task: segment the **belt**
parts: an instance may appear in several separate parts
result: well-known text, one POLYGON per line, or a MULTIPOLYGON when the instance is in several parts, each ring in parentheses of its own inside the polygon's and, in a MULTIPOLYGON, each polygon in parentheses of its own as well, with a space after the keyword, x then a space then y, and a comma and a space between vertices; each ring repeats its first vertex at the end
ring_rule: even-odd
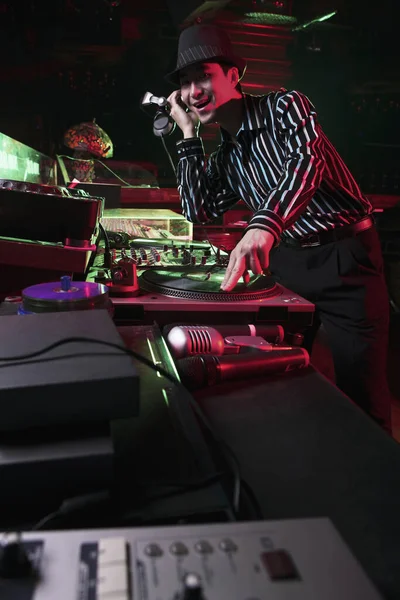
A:
POLYGON ((373 227, 375 223, 373 217, 367 216, 356 222, 351 224, 335 228, 329 231, 325 231, 298 239, 290 238, 281 239, 281 243, 287 246, 296 247, 312 247, 330 243, 354 236, 373 227))

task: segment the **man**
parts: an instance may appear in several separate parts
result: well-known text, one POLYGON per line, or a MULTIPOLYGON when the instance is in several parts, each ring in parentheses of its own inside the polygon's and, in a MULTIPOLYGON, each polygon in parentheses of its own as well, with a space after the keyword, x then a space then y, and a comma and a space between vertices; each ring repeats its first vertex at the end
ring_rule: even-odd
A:
POLYGON ((178 87, 169 97, 170 113, 183 133, 183 140, 178 142, 178 187, 185 217, 192 222, 205 224, 218 217, 241 199, 254 212, 243 237, 232 252, 221 289, 229 293, 242 276, 248 280, 248 271, 259 275, 269 267, 278 282, 311 301, 316 305, 315 325, 308 335, 307 346, 309 350, 321 321, 328 336, 334 362, 337 385, 385 429, 391 432, 391 401, 386 376, 389 306, 383 272, 380 245, 371 215, 371 206, 340 157, 321 129, 313 104, 299 91, 281 91, 260 96, 242 94, 240 83, 246 67, 245 61, 234 54, 228 36, 215 26, 199 24, 184 30, 180 37, 176 70, 166 77, 178 87), (221 126, 221 145, 206 161, 201 140, 198 136, 199 126, 216 122, 221 126))

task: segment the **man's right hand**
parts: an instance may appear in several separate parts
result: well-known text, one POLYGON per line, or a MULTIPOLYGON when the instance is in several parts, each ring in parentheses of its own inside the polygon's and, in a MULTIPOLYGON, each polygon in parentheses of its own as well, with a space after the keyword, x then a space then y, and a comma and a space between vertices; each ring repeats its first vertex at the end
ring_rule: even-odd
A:
POLYGON ((182 131, 185 138, 192 138, 197 136, 199 125, 198 117, 192 112, 187 110, 186 106, 182 102, 180 90, 176 90, 170 94, 167 100, 170 106, 170 114, 179 127, 182 131))

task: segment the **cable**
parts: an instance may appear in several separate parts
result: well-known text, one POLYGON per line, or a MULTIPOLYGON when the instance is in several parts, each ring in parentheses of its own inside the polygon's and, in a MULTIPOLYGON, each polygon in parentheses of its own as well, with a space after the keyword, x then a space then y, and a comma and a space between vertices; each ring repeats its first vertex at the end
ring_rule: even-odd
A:
MULTIPOLYGON (((134 188, 138 187, 131 184, 123 179, 107 165, 100 160, 98 159, 94 159, 95 161, 99 163, 110 172, 119 180, 123 183, 124 183, 126 187, 130 188, 134 188)), ((149 188, 153 186, 148 185, 149 188)))
POLYGON ((41 529, 46 525, 50 523, 61 516, 61 514, 60 509, 49 514, 44 517, 34 525, 32 526, 31 531, 36 531, 41 529))
POLYGON ((244 492, 248 499, 252 507, 254 514, 253 516, 255 520, 264 520, 264 515, 260 505, 250 485, 246 481, 242 479, 241 482, 242 497, 244 492))
POLYGON ((215 250, 214 246, 212 245, 206 230, 207 229, 203 228, 201 230, 203 235, 205 235, 207 241, 211 249, 215 256, 217 256, 217 252, 215 250))
POLYGON ((165 152, 166 152, 170 162, 172 169, 174 173, 175 177, 177 177, 177 174, 175 166, 171 155, 168 149, 163 135, 160 138, 164 148, 165 152))
POLYGON ((225 459, 230 465, 233 475, 234 482, 233 483, 233 487, 232 504, 236 516, 239 512, 241 481, 240 464, 235 454, 225 441, 216 434, 208 419, 197 403, 196 403, 189 393, 188 395, 188 400, 193 410, 210 434, 215 442, 220 448, 225 459))
POLYGON ((104 261, 103 266, 104 268, 109 270, 111 268, 112 260, 111 250, 109 238, 107 233, 101 222, 99 220, 99 228, 103 236, 105 245, 104 261))
POLYGON ((108 166, 97 158, 87 159, 72 157, 68 155, 64 154, 60 154, 62 155, 57 155, 58 157, 63 158, 67 158, 72 161, 79 162, 97 162, 99 163, 110 172, 119 180, 123 183, 129 188, 133 188, 138 187, 131 184, 123 179, 115 172, 108 166))
MULTIPOLYGON (((64 517, 71 516, 80 511, 86 510, 90 507, 102 504, 111 503, 112 499, 109 491, 101 491, 64 500, 59 508, 45 516, 30 528, 33 532, 41 529, 55 520, 61 519, 64 517)), ((161 485, 157 483, 158 487, 169 488, 175 487, 175 490, 170 490, 155 494, 146 495, 146 502, 152 502, 172 497, 187 492, 193 491, 207 487, 221 480, 226 473, 220 472, 208 477, 195 482, 183 483, 171 483, 165 482, 161 485)), ((121 523, 125 525, 132 521, 133 517, 143 516, 143 511, 131 511, 121 516, 121 523)), ((152 484, 146 484, 147 489, 152 484)))
MULTIPOLYGON (((19 355, 4 357, 0 357, 0 362, 8 362, 6 363, 18 362, 38 357, 58 347, 72 343, 94 343, 105 346, 114 348, 133 357, 140 362, 159 372, 173 383, 182 387, 180 380, 173 376, 160 366, 156 365, 150 360, 144 356, 128 348, 121 346, 116 343, 96 339, 76 336, 60 340, 41 349, 30 353, 19 355)), ((63 359, 63 356, 58 356, 51 358, 55 360, 63 359)))
POLYGON ((52 521, 74 513, 88 509, 90 507, 104 503, 110 503, 111 499, 110 493, 107 490, 93 493, 71 498, 64 500, 59 508, 55 511, 47 515, 37 522, 31 529, 33 532, 41 529, 52 521))

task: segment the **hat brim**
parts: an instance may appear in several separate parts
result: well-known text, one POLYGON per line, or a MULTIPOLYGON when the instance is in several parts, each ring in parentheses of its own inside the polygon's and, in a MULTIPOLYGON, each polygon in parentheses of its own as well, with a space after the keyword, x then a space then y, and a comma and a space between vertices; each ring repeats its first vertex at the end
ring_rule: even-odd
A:
POLYGON ((219 62, 229 64, 238 68, 239 74, 239 80, 241 80, 245 73, 247 66, 246 61, 242 58, 237 56, 233 56, 229 58, 225 56, 214 56, 209 58, 197 59, 187 63, 184 66, 180 67, 169 73, 164 77, 166 81, 175 85, 180 85, 180 72, 186 68, 197 64, 209 62, 219 62))

